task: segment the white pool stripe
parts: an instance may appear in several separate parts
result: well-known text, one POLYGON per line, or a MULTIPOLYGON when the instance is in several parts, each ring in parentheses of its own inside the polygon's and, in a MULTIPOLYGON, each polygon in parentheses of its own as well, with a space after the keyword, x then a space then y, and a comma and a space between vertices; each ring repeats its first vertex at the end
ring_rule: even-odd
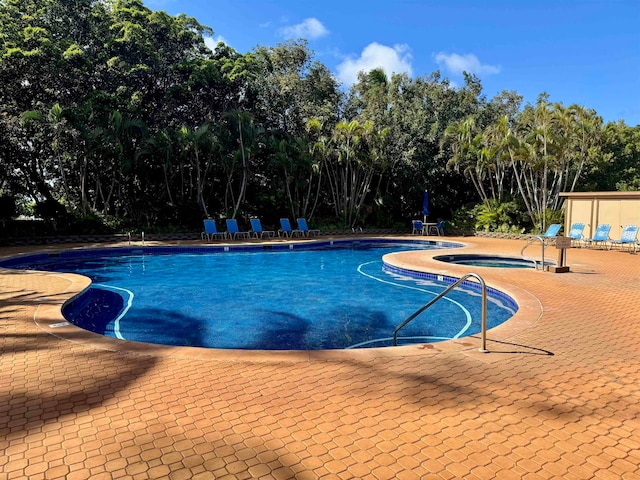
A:
POLYGON ((114 323, 114 333, 116 338, 125 340, 120 331, 120 321, 132 306, 134 295, 130 290, 118 287, 102 284, 97 284, 94 286, 110 290, 116 290, 126 292, 128 295, 128 300, 119 315, 115 318, 114 323))
MULTIPOLYGON (((358 266, 357 271, 364 276, 385 284, 418 291, 436 296, 440 293, 420 288, 388 281, 363 272, 362 267, 375 263, 383 263, 377 260, 363 263, 358 266)), ((472 323, 472 319, 469 311, 463 305, 456 301, 445 296, 443 299, 456 305, 464 312, 466 319, 466 324, 457 334, 452 337, 454 339, 458 338, 464 334, 468 330, 472 323)))

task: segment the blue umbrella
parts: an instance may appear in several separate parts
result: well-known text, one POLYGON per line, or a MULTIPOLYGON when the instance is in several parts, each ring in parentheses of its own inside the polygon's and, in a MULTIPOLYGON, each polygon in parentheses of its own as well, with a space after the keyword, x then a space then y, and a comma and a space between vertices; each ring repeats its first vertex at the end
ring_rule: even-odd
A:
POLYGON ((424 191, 423 202, 422 213, 424 217, 424 221, 426 222, 426 219, 429 215, 429 198, 428 191, 424 191))

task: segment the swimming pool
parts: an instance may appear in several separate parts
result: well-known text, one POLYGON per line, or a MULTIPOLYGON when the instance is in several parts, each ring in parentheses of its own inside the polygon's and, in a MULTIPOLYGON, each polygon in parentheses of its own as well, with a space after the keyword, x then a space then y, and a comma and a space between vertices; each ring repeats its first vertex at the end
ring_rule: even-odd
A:
MULTIPOLYGON (((362 240, 249 246, 112 248, 68 251, 57 254, 41 254, 0 262, 0 266, 78 273, 91 277, 93 283, 89 290, 64 306, 63 313, 69 321, 83 328, 117 338, 154 343, 222 348, 281 350, 336 349, 390 346, 393 328, 454 281, 445 277, 419 275, 383 266, 383 254, 405 250, 448 248, 460 245, 443 242, 414 242, 362 240)), ((433 308, 403 329, 399 344, 434 342, 474 334, 480 331, 480 297, 476 285, 471 283, 464 288, 455 290, 433 308)), ((508 296, 492 290, 488 307, 488 329, 502 323, 515 313, 517 306, 508 296)))

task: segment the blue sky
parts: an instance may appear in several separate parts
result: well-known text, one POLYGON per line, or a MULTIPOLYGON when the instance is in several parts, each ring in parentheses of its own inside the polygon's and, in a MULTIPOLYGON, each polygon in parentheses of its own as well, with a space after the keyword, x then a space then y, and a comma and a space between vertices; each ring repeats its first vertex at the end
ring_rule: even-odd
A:
POLYGON ((630 126, 640 125, 640 0, 514 0, 510 1, 454 0, 445 1, 415 0, 376 1, 344 0, 309 1, 303 0, 144 0, 147 6, 155 10, 164 10, 173 15, 184 12, 215 31, 211 44, 220 39, 243 54, 258 45, 273 46, 290 38, 306 38, 317 59, 324 63, 346 87, 354 80, 358 71, 381 66, 388 72, 406 72, 413 76, 427 76, 438 69, 457 86, 462 84, 462 69, 475 74, 482 80, 483 92, 489 99, 503 90, 514 90, 524 97, 524 102, 534 103, 541 92, 549 92, 551 102, 560 101, 566 106, 575 103, 595 109, 605 122, 623 120, 630 126))

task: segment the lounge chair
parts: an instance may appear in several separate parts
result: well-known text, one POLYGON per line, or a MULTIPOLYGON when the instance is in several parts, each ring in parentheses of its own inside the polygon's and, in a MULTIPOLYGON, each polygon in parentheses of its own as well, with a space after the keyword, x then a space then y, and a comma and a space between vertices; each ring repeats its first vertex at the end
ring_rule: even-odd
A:
POLYGON ((555 244, 556 237, 558 236, 560 229, 561 231, 562 225, 560 224, 551 224, 547 229, 545 233, 539 237, 545 245, 551 245, 555 244))
POLYGON ((555 239, 555 238, 558 234, 561 228, 561 224, 551 224, 548 228, 547 230, 542 236, 543 239, 555 239))
POLYGON ((441 220, 435 225, 430 225, 428 233, 429 235, 433 234, 437 234, 439 236, 444 236, 444 229, 445 221, 441 220))
POLYGON ((317 229, 309 229, 307 222, 305 218, 297 218, 296 220, 298 228, 298 230, 301 232, 301 236, 309 237, 311 235, 319 236, 321 230, 317 229))
POLYGON ((249 238, 249 232, 245 231, 239 231, 238 225, 236 219, 226 219, 227 235, 229 239, 236 239, 240 236, 245 238, 249 238))
POLYGON ((569 232, 566 236, 572 239, 572 242, 576 242, 579 246, 579 242, 582 240, 583 236, 582 233, 584 229, 584 224, 582 223, 574 223, 571 227, 569 232))
POLYGON ((424 233, 424 225, 422 221, 420 220, 413 220, 412 223, 412 234, 418 234, 423 235, 424 233))
POLYGON ((639 227, 636 225, 628 225, 624 227, 621 236, 620 240, 611 240, 609 244, 609 249, 613 248, 613 246, 619 245, 621 249, 628 245, 630 253, 632 247, 634 253, 636 253, 637 247, 637 239, 639 227))
POLYGON ((204 232, 202 232, 201 237, 204 241, 205 237, 208 241, 210 241, 218 237, 222 239, 226 238, 226 232, 218 232, 214 219, 205 219, 203 223, 204 223, 204 232))
POLYGON ((250 220, 251 226, 251 230, 250 234, 256 238, 272 237, 276 236, 274 231, 264 230, 262 228, 261 222, 259 218, 251 218, 250 220))
POLYGON ((281 227, 278 231, 278 236, 291 237, 303 234, 300 230, 293 230, 291 226, 290 222, 288 218, 280 218, 281 227))
POLYGON ((597 227, 593 237, 582 239, 586 247, 592 245, 597 246, 595 245, 602 244, 604 247, 610 239, 609 236, 611 225, 609 224, 601 224, 597 226, 597 227))

